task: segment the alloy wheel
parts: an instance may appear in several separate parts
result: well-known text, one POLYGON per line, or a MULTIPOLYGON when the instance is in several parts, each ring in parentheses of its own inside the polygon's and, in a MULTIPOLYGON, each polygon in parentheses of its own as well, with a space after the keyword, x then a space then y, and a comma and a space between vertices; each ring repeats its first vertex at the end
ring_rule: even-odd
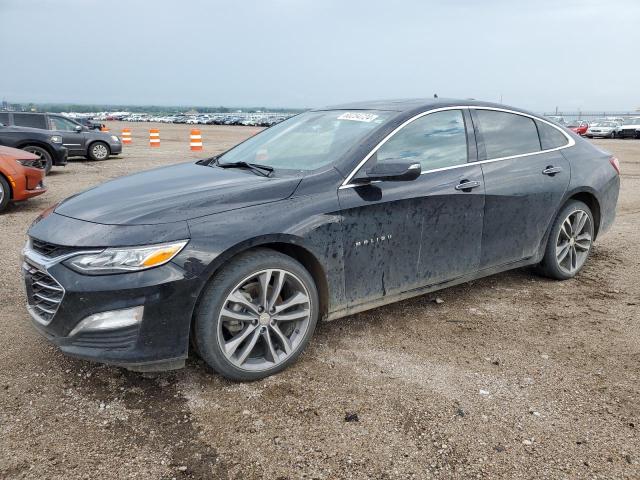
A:
POLYGON ((92 151, 93 155, 96 159, 101 160, 106 159, 108 156, 108 150, 106 146, 100 143, 93 146, 92 151))
POLYGON ((297 350, 304 338, 311 319, 310 295, 302 281, 292 273, 281 269, 269 269, 257 272, 241 281, 231 292, 224 301, 218 320, 218 340, 223 354, 236 367, 244 370, 259 371, 267 370, 286 360, 297 350))
POLYGON ((1 182, 0 183, 0 204, 1 206, 4 200, 5 195, 5 191, 3 186, 1 182))
POLYGON ((584 210, 575 210, 568 215, 561 225, 556 243, 556 259, 561 270, 569 274, 574 274, 582 267, 588 256, 592 243, 593 228, 590 216, 584 210))

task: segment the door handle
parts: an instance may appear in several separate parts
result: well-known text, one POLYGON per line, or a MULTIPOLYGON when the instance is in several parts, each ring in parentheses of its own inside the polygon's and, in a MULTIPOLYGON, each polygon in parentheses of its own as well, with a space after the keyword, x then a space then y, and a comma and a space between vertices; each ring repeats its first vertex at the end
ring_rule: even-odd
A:
POLYGON ((472 190, 472 189, 480 186, 480 182, 476 181, 474 181, 462 180, 459 184, 455 186, 456 190, 468 192, 472 190))
POLYGON ((562 168, 561 167, 547 166, 542 172, 542 174, 550 176, 554 176, 556 174, 561 172, 562 168))

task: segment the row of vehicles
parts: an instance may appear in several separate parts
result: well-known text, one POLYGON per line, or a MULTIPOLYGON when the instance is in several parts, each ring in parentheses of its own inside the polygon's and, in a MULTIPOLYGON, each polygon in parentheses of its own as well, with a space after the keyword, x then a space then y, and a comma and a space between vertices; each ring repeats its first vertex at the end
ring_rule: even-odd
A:
POLYGON ((150 122, 201 125, 221 125, 252 126, 269 127, 278 123, 292 116, 294 114, 282 114, 274 115, 270 113, 261 113, 243 114, 236 113, 232 114, 210 114, 188 115, 183 114, 162 116, 153 116, 146 114, 133 114, 124 116, 119 120, 133 122, 150 122))
POLYGON ((10 201, 20 201, 44 193, 46 189, 43 183, 43 179, 53 166, 65 166, 69 157, 85 157, 91 160, 100 161, 122 152, 122 145, 119 136, 97 130, 61 115, 44 113, 0 112, 0 211, 4 209, 10 201))
POLYGON ((551 119, 563 125, 578 134, 590 138, 631 138, 640 139, 640 116, 636 117, 620 118, 605 118, 589 121, 578 119, 567 121, 561 117, 548 117, 551 119))

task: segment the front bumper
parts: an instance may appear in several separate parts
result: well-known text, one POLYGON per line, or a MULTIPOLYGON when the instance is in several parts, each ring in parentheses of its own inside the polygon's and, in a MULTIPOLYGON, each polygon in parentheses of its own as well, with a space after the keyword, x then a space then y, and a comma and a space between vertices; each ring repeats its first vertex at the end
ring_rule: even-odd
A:
POLYGON ((198 280, 187 275, 181 268, 171 262, 163 266, 139 272, 96 276, 80 275, 60 262, 76 253, 66 254, 52 259, 44 256, 27 247, 24 252, 23 274, 27 293, 28 308, 33 324, 40 333, 63 352, 76 357, 138 369, 148 365, 166 364, 171 365, 187 357, 190 324, 195 303, 198 280), (139 324, 119 329, 70 333, 84 319, 96 313, 133 308, 144 305, 144 314, 139 324))
POLYGON ((588 130, 586 134, 586 136, 598 137, 607 138, 605 137, 610 137, 616 132, 614 131, 596 131, 596 132, 588 130))
POLYGON ((116 155, 121 153, 123 148, 121 142, 113 142, 113 141, 109 143, 110 151, 112 155, 116 155))
POLYGON ((60 166, 66 165, 68 160, 68 152, 67 148, 61 145, 56 144, 52 144, 52 150, 53 154, 52 157, 52 161, 53 165, 60 166))
POLYGON ((11 175, 13 193, 12 200, 16 201, 20 201, 40 195, 48 191, 43 182, 43 171, 35 168, 24 168, 16 175, 11 175))

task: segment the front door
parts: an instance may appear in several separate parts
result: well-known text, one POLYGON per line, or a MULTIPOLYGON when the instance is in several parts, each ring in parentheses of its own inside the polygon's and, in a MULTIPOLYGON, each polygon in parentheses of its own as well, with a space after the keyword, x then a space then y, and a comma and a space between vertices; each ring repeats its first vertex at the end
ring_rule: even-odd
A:
POLYGON ((345 287, 348 301, 353 305, 427 285, 436 284, 476 271, 479 265, 484 203, 484 187, 480 165, 468 163, 467 138, 463 110, 452 109, 432 113, 418 118, 404 127, 378 149, 355 177, 361 176, 375 162, 395 161, 420 162, 423 173, 418 179, 411 181, 385 181, 363 186, 346 185, 340 188, 338 194, 343 216, 345 287))
POLYGON ((85 138, 83 130, 77 132, 77 124, 61 116, 54 115, 50 115, 49 118, 51 125, 51 129, 57 131, 62 137, 63 144, 69 151, 69 156, 78 155, 85 155, 85 138))
POLYGON ((535 255, 568 187, 571 167, 560 151, 551 148, 546 151, 542 149, 536 124, 532 118, 507 112, 477 109, 472 115, 479 128, 479 148, 481 157, 486 160, 482 165, 486 193, 482 247, 481 269, 505 265, 529 258, 535 255))

